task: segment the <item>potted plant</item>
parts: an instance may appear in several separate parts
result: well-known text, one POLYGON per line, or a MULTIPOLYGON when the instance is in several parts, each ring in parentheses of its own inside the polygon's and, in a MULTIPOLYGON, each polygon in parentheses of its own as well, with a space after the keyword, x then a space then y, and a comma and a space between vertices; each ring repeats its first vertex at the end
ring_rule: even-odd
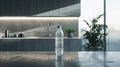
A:
MULTIPOLYGON (((85 20, 83 20, 87 25, 89 29, 90 30, 83 30, 84 34, 83 32, 83 36, 85 43, 84 47, 86 51, 87 50, 94 51, 103 50, 104 46, 104 40, 103 42, 104 38, 104 31, 103 33, 104 27, 107 28, 107 25, 101 24, 99 24, 97 23, 99 19, 103 16, 103 15, 103 14, 96 17, 91 20, 89 21, 91 22, 89 22, 85 20)), ((106 33, 105 36, 107 35, 106 33)))
POLYGON ((73 36, 73 34, 75 31, 73 28, 69 27, 64 30, 67 32, 67 36, 70 38, 74 37, 73 36))

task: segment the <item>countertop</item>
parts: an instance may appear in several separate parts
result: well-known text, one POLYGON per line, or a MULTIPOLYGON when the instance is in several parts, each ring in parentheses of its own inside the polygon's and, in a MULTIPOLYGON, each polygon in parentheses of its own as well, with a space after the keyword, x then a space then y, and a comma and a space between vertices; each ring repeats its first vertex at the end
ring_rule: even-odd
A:
MULTIPOLYGON (((0 38, 1 39, 55 39, 55 37, 7 37, 5 38, 0 38)), ((64 37, 64 39, 82 39, 79 37, 71 37, 73 38, 64 37)))

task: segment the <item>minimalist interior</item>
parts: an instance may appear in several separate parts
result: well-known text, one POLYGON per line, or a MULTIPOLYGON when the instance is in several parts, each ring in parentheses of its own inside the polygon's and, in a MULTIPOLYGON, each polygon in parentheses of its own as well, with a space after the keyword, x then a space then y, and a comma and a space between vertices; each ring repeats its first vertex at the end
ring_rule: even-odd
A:
POLYGON ((0 0, 0 67, 119 67, 120 63, 119 40, 120 40, 119 35, 119 23, 116 24, 110 23, 108 23, 116 19, 110 19, 111 16, 117 17, 118 15, 119 14, 113 15, 110 14, 115 14, 110 12, 111 6, 109 5, 113 2, 106 2, 106 0, 100 1, 102 0, 90 0, 92 1, 86 0, 35 0, 0 0), (59 31, 59 35, 58 33, 57 31, 59 31))

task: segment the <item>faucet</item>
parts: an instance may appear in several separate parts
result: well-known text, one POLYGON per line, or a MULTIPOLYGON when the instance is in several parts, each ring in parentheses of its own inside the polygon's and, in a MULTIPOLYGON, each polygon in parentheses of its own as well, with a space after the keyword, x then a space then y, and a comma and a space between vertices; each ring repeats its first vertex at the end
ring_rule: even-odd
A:
POLYGON ((48 31, 49 29, 48 36, 51 37, 52 36, 51 31, 51 23, 49 21, 48 26, 48 31))

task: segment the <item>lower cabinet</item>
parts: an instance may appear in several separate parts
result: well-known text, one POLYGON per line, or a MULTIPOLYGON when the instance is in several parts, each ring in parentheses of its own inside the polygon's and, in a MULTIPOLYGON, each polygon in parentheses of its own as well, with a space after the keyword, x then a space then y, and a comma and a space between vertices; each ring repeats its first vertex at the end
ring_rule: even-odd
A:
MULTIPOLYGON (((46 39, 25 39, 21 38, 19 39, 0 39, 0 51, 55 51, 55 39, 48 39, 50 38, 46 39)), ((64 51, 80 51, 81 49, 81 48, 82 44, 81 46, 82 42, 81 39, 77 38, 67 38, 65 39, 64 40, 64 51)))

